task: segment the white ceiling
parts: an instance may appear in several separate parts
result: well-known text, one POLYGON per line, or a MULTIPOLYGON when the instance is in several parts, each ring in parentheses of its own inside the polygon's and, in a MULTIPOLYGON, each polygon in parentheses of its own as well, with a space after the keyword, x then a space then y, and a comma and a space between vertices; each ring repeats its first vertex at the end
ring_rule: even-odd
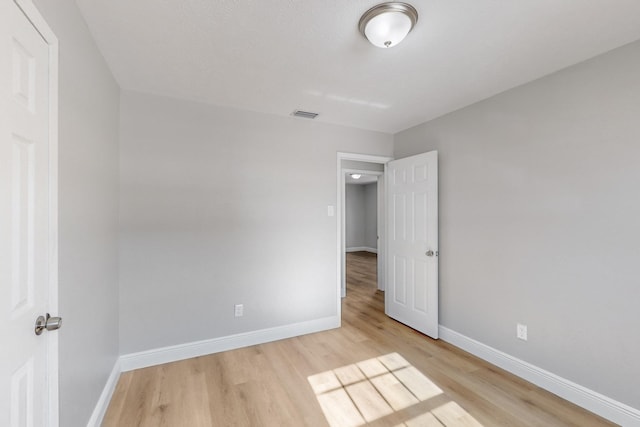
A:
POLYGON ((295 109, 318 112, 320 121, 394 133, 636 40, 640 39, 640 0, 411 0, 420 15, 417 25, 402 44, 387 50, 373 47, 358 33, 357 24, 362 13, 381 1, 369 0, 76 0, 103 54, 122 88, 280 115, 289 115, 295 109))

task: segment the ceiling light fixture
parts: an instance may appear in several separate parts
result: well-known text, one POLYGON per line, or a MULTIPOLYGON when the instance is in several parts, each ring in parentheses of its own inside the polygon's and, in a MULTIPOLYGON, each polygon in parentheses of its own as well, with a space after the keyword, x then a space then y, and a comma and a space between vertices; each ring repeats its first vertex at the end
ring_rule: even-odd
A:
POLYGON ((359 30, 374 46, 384 48, 393 47, 401 42, 413 28, 416 23, 418 18, 418 14, 415 8, 407 3, 397 2, 386 2, 373 7, 364 13, 359 22, 359 30))
POLYGON ((352 178, 356 180, 361 178, 361 174, 354 173, 350 175, 352 178))

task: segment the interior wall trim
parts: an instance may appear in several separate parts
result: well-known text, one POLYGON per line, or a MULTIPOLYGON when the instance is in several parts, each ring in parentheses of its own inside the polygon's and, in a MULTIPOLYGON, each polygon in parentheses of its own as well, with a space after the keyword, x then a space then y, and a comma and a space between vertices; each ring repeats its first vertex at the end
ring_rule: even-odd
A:
POLYGON ((635 427, 640 427, 640 410, 636 409, 543 369, 491 347, 457 332, 440 325, 439 334, 441 339, 507 371, 598 415, 622 426, 635 427))
POLYGON ((245 347, 308 334, 336 328, 341 326, 341 319, 337 315, 324 318, 293 324, 253 331, 227 336, 154 349, 122 355, 120 359, 120 365, 123 372, 191 358, 245 347))
POLYGON ((102 423, 115 389, 121 373, 121 367, 120 360, 117 359, 100 396, 97 403, 87 424, 87 427, 100 427, 102 423))

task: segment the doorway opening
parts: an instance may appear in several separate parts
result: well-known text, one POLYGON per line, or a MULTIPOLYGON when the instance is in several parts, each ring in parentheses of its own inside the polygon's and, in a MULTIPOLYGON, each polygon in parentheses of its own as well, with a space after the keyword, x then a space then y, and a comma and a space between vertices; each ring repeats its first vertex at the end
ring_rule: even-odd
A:
MULTIPOLYGON (((338 215, 337 228, 337 261, 338 267, 337 286, 338 290, 337 297, 337 310, 341 317, 341 310, 342 298, 346 296, 346 277, 347 271, 346 264, 347 248, 347 226, 346 209, 347 183, 353 180, 351 174, 374 177, 376 185, 376 204, 375 239, 373 244, 370 236, 368 241, 361 241, 361 244, 350 246, 351 252, 365 251, 375 249, 376 266, 373 270, 376 274, 376 282, 379 289, 384 289, 384 275, 385 231, 386 223, 384 219, 384 176, 385 164, 393 158, 388 157, 349 153, 338 153, 337 164, 337 181, 338 185, 337 194, 337 211, 338 215)), ((369 228, 373 227, 370 223, 369 228)))
POLYGON ((363 290, 376 291, 380 286, 382 282, 378 280, 378 268, 377 257, 379 242, 378 218, 380 210, 378 192, 379 188, 378 179, 381 172, 354 172, 347 170, 345 174, 345 215, 344 219, 345 225, 345 266, 346 278, 345 297, 356 285, 363 290))

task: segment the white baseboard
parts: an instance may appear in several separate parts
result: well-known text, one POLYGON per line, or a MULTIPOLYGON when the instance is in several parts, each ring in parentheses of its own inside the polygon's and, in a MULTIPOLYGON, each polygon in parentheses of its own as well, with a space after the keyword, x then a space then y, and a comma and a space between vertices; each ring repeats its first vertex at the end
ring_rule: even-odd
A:
POLYGON ((573 403, 582 407, 611 421, 626 427, 640 427, 640 410, 631 407, 559 376, 472 339, 445 327, 439 326, 439 338, 522 378, 573 403))
POLYGON ((363 251, 365 252, 376 253, 377 255, 378 250, 375 248, 370 247, 366 247, 362 246, 364 247, 350 247, 346 248, 346 252, 359 252, 363 251))
POLYGON ((340 327, 340 317, 334 316, 288 325, 254 331, 228 336, 154 349, 120 356, 120 365, 122 372, 186 359, 219 352, 231 350, 317 332, 340 327))
POLYGON ((121 373, 119 358, 114 365, 92 414, 87 424, 87 427, 100 427, 107 410, 119 378, 121 373))

